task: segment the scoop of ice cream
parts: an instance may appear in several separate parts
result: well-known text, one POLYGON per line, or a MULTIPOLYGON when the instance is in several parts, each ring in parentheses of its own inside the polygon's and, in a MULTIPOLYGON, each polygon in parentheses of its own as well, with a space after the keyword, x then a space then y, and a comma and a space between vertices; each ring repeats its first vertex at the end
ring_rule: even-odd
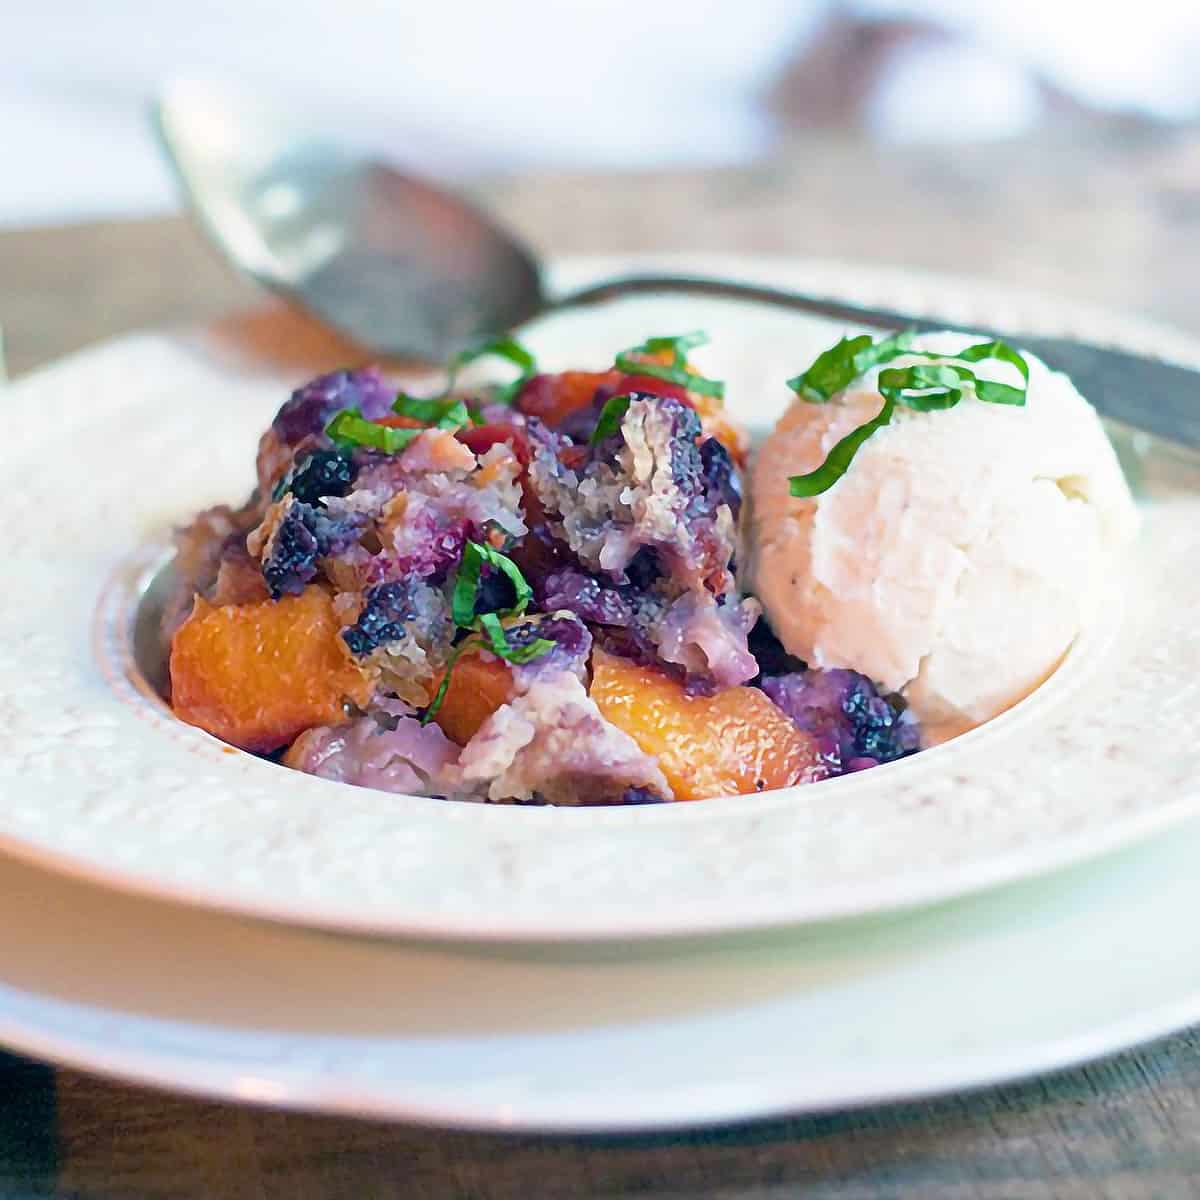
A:
MULTIPOLYGON (((1088 616, 1112 556, 1136 531, 1136 511, 1116 458, 1094 411, 1067 377, 1026 354, 1030 373, 1025 407, 984 403, 968 391, 953 409, 922 413, 898 406, 891 422, 864 442, 844 476, 827 491, 809 500, 789 496, 788 477, 816 469, 839 439, 877 414, 883 403, 872 372, 827 404, 795 403, 760 450, 753 468, 747 530, 752 586, 786 649, 816 667, 851 668, 904 695, 921 721, 928 741, 940 741, 996 715, 1024 697, 1053 671, 1088 616)), ((917 347, 951 357, 977 338, 944 332, 918 340, 917 347)), ((980 377, 1020 383, 1006 363, 971 364, 980 377)))

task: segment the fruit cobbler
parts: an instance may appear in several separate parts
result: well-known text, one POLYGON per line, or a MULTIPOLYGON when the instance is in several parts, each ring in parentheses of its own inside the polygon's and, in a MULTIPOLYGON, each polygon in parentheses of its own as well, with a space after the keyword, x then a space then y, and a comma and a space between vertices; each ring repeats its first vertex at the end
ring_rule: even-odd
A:
POLYGON ((852 670, 813 668, 785 651, 740 583, 739 522, 747 441, 723 407, 723 385, 701 374, 689 357, 704 337, 654 337, 618 355, 609 369, 543 373, 521 344, 502 338, 456 359, 443 393, 419 397, 398 391, 372 368, 326 374, 298 389, 282 406, 258 445, 257 485, 245 505, 204 511, 178 536, 177 587, 166 614, 172 708, 180 718, 235 746, 311 774, 386 791, 481 801, 568 805, 643 804, 762 792, 860 770, 916 751, 920 732, 904 702, 852 670), (510 382, 467 388, 456 380, 467 361, 508 359, 510 382))

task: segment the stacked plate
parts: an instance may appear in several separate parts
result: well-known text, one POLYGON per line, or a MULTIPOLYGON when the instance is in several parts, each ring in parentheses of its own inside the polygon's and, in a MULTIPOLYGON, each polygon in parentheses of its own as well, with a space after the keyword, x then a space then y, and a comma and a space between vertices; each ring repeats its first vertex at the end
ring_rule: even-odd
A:
MULTIPOLYGON (((161 699, 147 628, 172 523, 248 490, 255 439, 288 389, 318 366, 286 338, 255 343, 253 321, 187 335, 127 338, 66 360, 10 388, 5 442, 8 584, 0 619, 0 889, 0 1041, 27 1052, 145 1082, 256 1102, 482 1127, 583 1130, 659 1127, 847 1105, 981 1084, 1102 1054, 1200 1018, 1200 961, 1179 952, 1200 893, 1197 877, 1200 748, 1191 732, 1200 658, 1191 615, 1200 608, 1200 578, 1185 568, 1200 548, 1200 459, 1165 442, 1112 430, 1145 515, 1138 555, 1053 679, 1000 720, 916 758, 798 791, 676 805, 609 810, 514 809, 389 796, 287 772, 176 723, 161 699)), ((777 383, 839 332, 824 322, 728 299, 646 297, 544 320, 528 338, 549 368, 603 360, 652 331, 706 328, 713 337, 710 372, 728 380, 732 407, 751 427, 768 428, 787 399, 777 383)), ((978 284, 831 264, 727 260, 668 264, 843 295, 861 302, 1088 337, 1197 359, 1200 348, 1170 332, 978 284)), ((563 286, 662 261, 562 263, 563 286)))

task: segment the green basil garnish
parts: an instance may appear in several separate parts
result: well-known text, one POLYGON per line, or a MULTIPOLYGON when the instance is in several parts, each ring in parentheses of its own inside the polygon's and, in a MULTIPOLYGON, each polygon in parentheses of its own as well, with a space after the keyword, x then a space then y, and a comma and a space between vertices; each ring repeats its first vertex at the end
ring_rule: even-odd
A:
POLYGON ((590 444, 596 445, 609 436, 618 432, 621 426, 622 421, 630 405, 632 397, 628 395, 618 395, 610 398, 602 408, 597 424, 590 438, 590 444))
POLYGON ((720 398, 724 396, 724 383, 704 377, 688 370, 686 364, 687 350, 709 342, 708 335, 700 330, 680 335, 650 337, 640 344, 618 354, 615 360, 616 367, 626 373, 659 379, 684 388, 689 391, 720 398), (672 355, 671 364, 639 361, 635 356, 639 354, 657 354, 666 351, 672 355))
MULTIPOLYGON (((555 642, 539 637, 525 646, 511 646, 500 618, 518 616, 524 613, 532 598, 532 589, 515 563, 505 555, 485 544, 468 541, 465 546, 451 595, 451 615, 456 625, 465 629, 481 630, 487 637, 489 647, 497 657, 514 664, 524 664, 554 648, 555 642), (481 581, 482 569, 486 563, 503 572, 513 585, 515 595, 513 605, 501 613, 486 613, 476 617, 475 610, 481 581)), ((422 724, 428 724, 443 702, 453 668, 467 643, 463 641, 451 654, 440 686, 422 719, 422 724)))
POLYGON ((808 474, 794 476, 789 478, 789 488, 791 496, 805 498, 815 496, 827 490, 844 475, 860 446, 878 429, 890 423, 895 407, 895 400, 887 397, 879 414, 844 437, 831 449, 822 465, 808 474))
POLYGON ((447 397, 422 398, 400 393, 393 405, 393 412, 420 422, 425 425, 449 430, 453 430, 466 426, 472 419, 464 400, 447 397))
POLYGON ((431 722, 444 701, 449 686, 452 671, 459 658, 468 645, 468 641, 464 641, 452 649, 447 659, 445 671, 436 693, 420 720, 422 726, 427 725, 431 722))
POLYGON ((905 368, 886 368, 879 373, 878 388, 880 394, 914 410, 924 412, 948 409, 957 404, 962 396, 961 382, 974 378, 969 370, 948 365, 922 365, 905 368))
POLYGON ((501 336, 489 340, 477 346, 461 352, 452 357, 448 365, 447 392, 453 388, 455 379, 462 368, 484 357, 498 357, 515 365, 519 371, 518 377, 511 383, 498 388, 494 398, 498 403, 511 404, 524 385, 537 373, 537 364, 532 354, 511 336, 501 336))
POLYGON ((532 589, 515 563, 505 555, 484 544, 468 541, 464 548, 452 594, 452 615, 456 624, 466 629, 475 626, 475 608, 481 580, 482 567, 486 563, 501 571, 513 585, 515 596, 514 605, 501 615, 518 616, 525 612, 532 597, 532 589))
POLYGON ((967 384, 981 402, 1018 406, 1026 404, 1029 371, 1027 361, 1007 343, 997 340, 975 344, 958 353, 944 354, 912 349, 913 330, 875 341, 869 334, 843 339, 821 354, 805 372, 787 381, 802 402, 825 403, 871 369, 900 357, 918 357, 932 362, 879 371, 878 390, 885 402, 879 414, 840 440, 817 470, 789 478, 790 495, 810 498, 825 491, 844 475, 859 448, 876 430, 890 423, 897 404, 923 413, 953 408, 960 400, 967 384), (1014 365, 1024 381, 1021 387, 979 379, 972 369, 955 364, 964 362, 975 363, 991 359, 1014 365))
POLYGON ((348 409, 337 413, 326 425, 325 432, 335 444, 342 448, 368 447, 389 454, 394 454, 405 448, 423 431, 419 429, 395 428, 365 419, 358 410, 348 409))

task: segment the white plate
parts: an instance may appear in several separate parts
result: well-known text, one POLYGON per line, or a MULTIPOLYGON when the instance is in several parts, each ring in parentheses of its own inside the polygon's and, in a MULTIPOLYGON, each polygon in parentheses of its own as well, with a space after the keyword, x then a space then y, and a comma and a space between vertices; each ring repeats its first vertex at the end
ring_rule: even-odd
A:
MULTIPOLYGON (((1193 709, 1200 672, 1200 572, 1179 569, 1200 552, 1200 473, 1193 458, 1143 438, 1122 446, 1146 512, 1144 534, 1128 579, 1049 684, 1004 717, 963 738, 903 762, 805 789, 682 805, 606 810, 515 809, 390 796, 287 772, 179 724, 139 680, 129 649, 139 587, 161 555, 168 528, 207 503, 240 500, 250 483, 256 437, 304 368, 293 364, 284 383, 271 361, 253 358, 225 335, 129 338, 80 355, 18 383, 5 396, 8 418, 0 458, 5 477, 6 587, 0 622, 0 842, 12 851, 127 888, 290 921, 386 934, 551 939, 715 932, 874 912, 958 894, 1111 849, 1199 810, 1200 752, 1193 709)), ((739 302, 676 297, 632 300, 546 322, 530 338, 549 365, 598 364, 647 332, 705 327, 715 336, 708 365, 728 380, 732 407, 761 429, 787 400, 781 381, 839 332, 828 323, 739 302)), ((690 264, 913 310, 938 307, 958 319, 1077 331, 1198 358, 1198 346, 1177 335, 977 284, 845 266, 738 259, 690 264)), ((655 265, 644 260, 564 265, 559 276, 577 281, 655 265)))
POLYGON ((475 1127, 539 1130, 607 1130, 664 1127, 833 1108, 968 1087, 1069 1064, 1200 1020, 1200 957, 1195 952, 1194 914, 1200 906, 1200 829, 1189 827, 1103 862, 912 916, 870 919, 808 930, 637 946, 476 948, 343 938, 147 901, 0 859, 0 1041, 33 1054, 140 1081, 248 1102, 475 1127))

